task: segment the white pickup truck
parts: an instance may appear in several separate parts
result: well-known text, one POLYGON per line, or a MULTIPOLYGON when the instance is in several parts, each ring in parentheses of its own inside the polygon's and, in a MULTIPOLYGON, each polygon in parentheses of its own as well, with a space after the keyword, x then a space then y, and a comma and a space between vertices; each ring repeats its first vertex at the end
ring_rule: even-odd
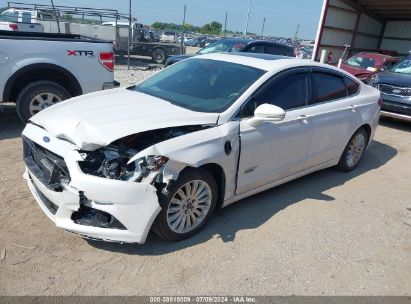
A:
POLYGON ((9 10, 3 11, 0 15, 0 30, 11 31, 37 32, 44 32, 44 26, 37 22, 37 17, 38 13, 35 11, 28 11, 12 9, 7 9, 9 10))
POLYGON ((83 94, 119 86, 118 82, 114 81, 114 56, 112 42, 84 37, 77 35, 0 31, 0 102, 15 102, 18 114, 23 122, 27 122, 30 117, 45 108, 68 98, 83 94))

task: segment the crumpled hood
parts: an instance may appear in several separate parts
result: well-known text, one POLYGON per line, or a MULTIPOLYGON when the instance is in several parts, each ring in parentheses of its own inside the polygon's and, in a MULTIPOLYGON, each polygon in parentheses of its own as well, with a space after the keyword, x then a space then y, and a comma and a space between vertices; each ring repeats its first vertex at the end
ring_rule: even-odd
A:
POLYGON ((60 103, 38 113, 29 120, 33 123, 42 127, 56 137, 66 139, 82 150, 93 150, 107 145, 117 139, 133 134, 145 131, 170 127, 193 125, 216 124, 219 115, 215 113, 206 113, 196 112, 179 107, 161 99, 131 90, 120 88, 88 94, 73 98, 60 103))

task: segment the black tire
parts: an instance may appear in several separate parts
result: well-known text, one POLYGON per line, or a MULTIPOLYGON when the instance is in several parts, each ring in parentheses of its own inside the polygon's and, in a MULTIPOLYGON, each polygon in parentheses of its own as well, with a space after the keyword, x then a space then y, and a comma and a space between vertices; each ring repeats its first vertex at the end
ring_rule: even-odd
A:
POLYGON ((30 111, 31 102, 35 96, 43 93, 45 94, 50 93, 63 100, 67 99, 71 97, 70 93, 63 87, 55 82, 41 80, 43 81, 36 81, 29 84, 22 89, 17 98, 16 103, 17 112, 19 117, 23 123, 27 123, 32 114, 31 109, 30 111))
POLYGON ((158 49, 154 49, 152 53, 152 59, 158 64, 164 64, 166 62, 167 58, 167 53, 164 49, 160 48, 156 48, 158 49))
POLYGON ((351 171, 357 167, 360 161, 363 156, 369 141, 369 135, 367 131, 362 127, 356 131, 350 139, 345 148, 344 151, 341 156, 338 165, 335 167, 339 170, 345 172, 351 171), (358 158, 356 162, 354 164, 350 164, 349 159, 348 161, 348 156, 350 149, 350 147, 353 141, 357 136, 362 136, 364 139, 364 146, 361 151, 361 153, 358 158))
POLYGON ((157 217, 153 227, 153 229, 163 240, 176 241, 187 239, 197 233, 206 223, 215 210, 217 204, 218 192, 217 184, 213 176, 206 170, 199 168, 190 168, 183 171, 175 182, 170 183, 167 189, 167 194, 160 194, 160 202, 162 209, 160 213, 157 217), (177 191, 187 183, 194 180, 199 180, 207 183, 211 190, 211 205, 206 215, 200 224, 190 231, 183 233, 178 233, 172 230, 168 223, 167 216, 168 209, 171 203, 172 198, 176 195, 177 191))

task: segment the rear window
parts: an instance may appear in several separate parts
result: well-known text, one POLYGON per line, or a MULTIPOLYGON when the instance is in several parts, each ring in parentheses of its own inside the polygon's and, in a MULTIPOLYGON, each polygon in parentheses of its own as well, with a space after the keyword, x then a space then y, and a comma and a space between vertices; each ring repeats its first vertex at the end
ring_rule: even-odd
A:
POLYGON ((18 14, 14 12, 4 12, 4 13, 0 15, 0 21, 13 22, 18 22, 18 14))
POLYGON ((227 41, 218 41, 211 44, 199 51, 198 54, 208 54, 212 53, 231 52, 236 52, 240 51, 245 47, 246 43, 247 42, 239 41, 229 41, 225 40, 227 41))

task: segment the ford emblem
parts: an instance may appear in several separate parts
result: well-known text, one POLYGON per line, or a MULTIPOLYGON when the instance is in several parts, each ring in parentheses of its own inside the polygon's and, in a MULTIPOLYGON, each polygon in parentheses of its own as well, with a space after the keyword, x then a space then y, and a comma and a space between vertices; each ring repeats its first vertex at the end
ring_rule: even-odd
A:
POLYGON ((401 92, 402 91, 398 89, 394 89, 391 91, 395 94, 400 94, 401 92))
POLYGON ((50 138, 48 136, 44 136, 43 139, 44 142, 49 143, 50 142, 50 138))

